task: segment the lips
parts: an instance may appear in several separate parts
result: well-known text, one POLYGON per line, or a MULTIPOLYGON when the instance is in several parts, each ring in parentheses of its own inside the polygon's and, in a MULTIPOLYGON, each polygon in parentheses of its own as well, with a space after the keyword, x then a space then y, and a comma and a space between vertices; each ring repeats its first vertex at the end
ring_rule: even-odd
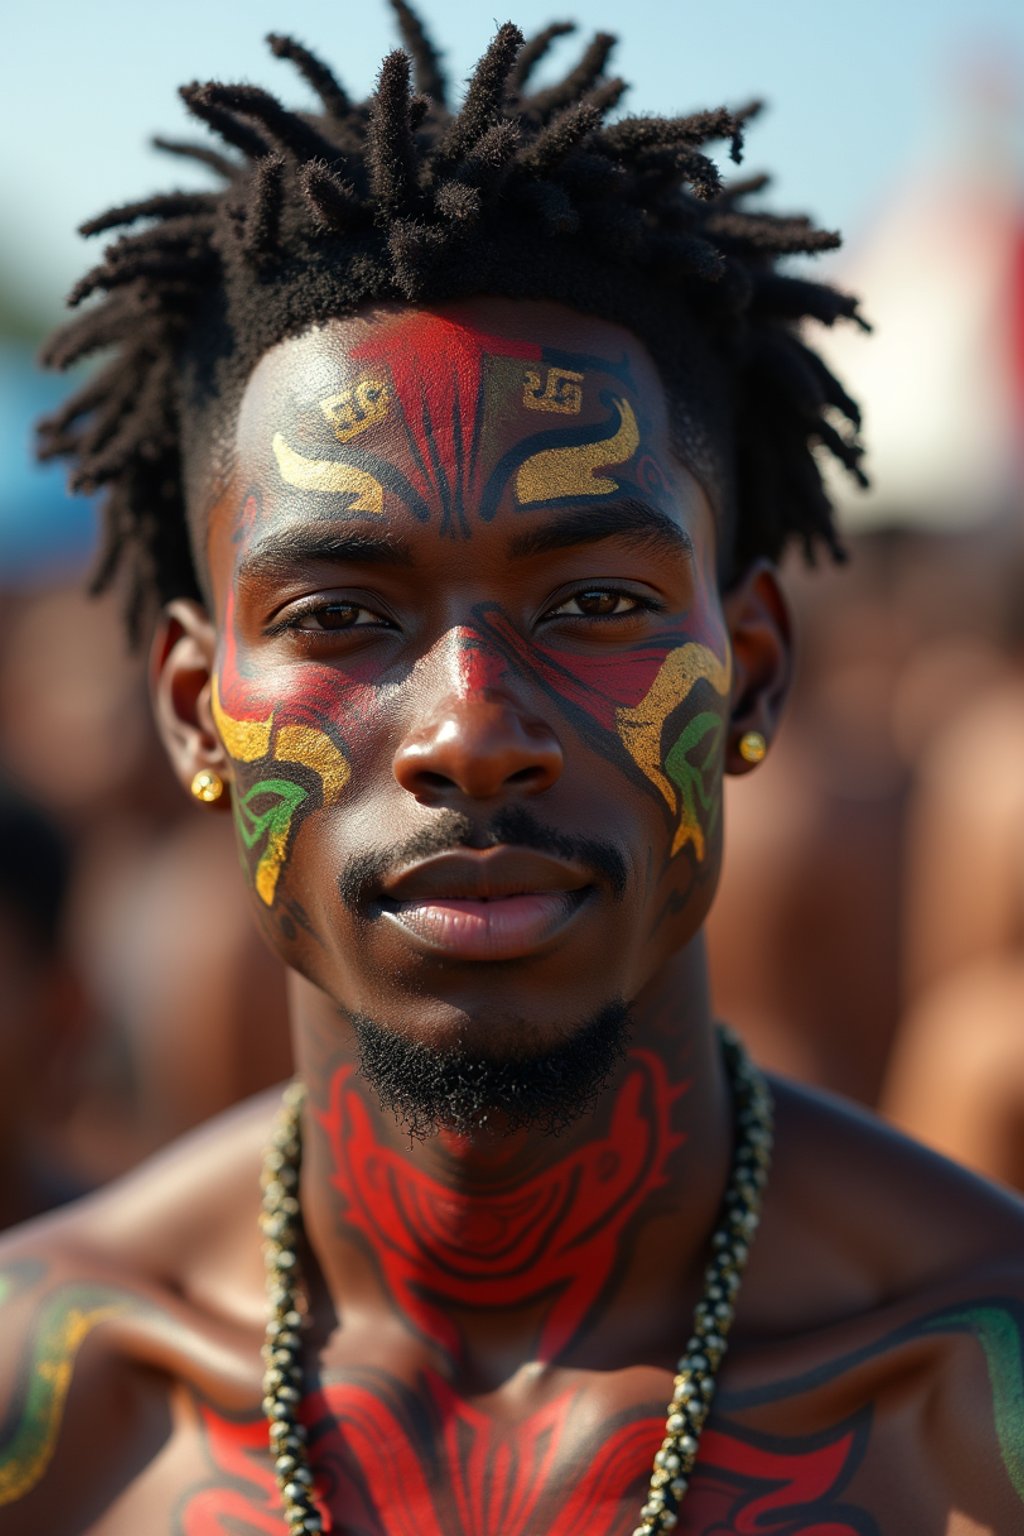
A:
POLYGON ((501 848, 478 852, 459 851, 442 854, 408 868, 384 881, 377 906, 384 919, 398 925, 422 947, 453 960, 476 961, 515 959, 536 951, 560 935, 582 907, 594 887, 590 877, 579 868, 553 857, 528 850, 501 848))

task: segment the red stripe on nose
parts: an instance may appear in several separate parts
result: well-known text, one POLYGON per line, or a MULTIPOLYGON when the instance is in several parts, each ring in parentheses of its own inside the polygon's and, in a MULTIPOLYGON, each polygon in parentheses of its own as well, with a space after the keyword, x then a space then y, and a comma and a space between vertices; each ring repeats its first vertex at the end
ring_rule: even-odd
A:
POLYGON ((501 687, 507 671, 506 659, 474 631, 465 630, 460 632, 458 639, 457 672, 460 695, 464 697, 484 694, 488 691, 501 687))

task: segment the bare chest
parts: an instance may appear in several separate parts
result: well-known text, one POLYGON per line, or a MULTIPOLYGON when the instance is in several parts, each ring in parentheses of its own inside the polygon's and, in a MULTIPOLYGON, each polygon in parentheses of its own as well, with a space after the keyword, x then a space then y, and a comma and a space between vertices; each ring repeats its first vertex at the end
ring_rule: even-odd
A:
MULTIPOLYGON (((665 1431, 665 1394, 637 1393, 637 1383, 569 1385, 523 1413, 496 1412, 460 1397, 442 1378, 424 1374, 413 1383, 368 1370, 320 1385, 305 1394, 298 1415, 305 1432, 315 1507, 334 1536, 608 1536, 630 1536, 640 1527, 654 1461, 665 1431)), ((922 1483, 916 1476, 912 1524, 895 1490, 894 1473, 914 1465, 912 1422, 870 1403, 847 1415, 811 1412, 805 1399, 799 1412, 713 1413, 702 1434, 699 1455, 678 1515, 677 1536, 755 1536, 767 1530, 789 1536, 878 1536, 891 1531, 947 1536, 948 1526, 926 1512, 922 1483)), ((167 1529, 169 1536, 271 1536, 288 1531, 262 1413, 230 1414, 193 1398, 162 1455, 93 1530, 105 1536, 167 1529), (157 1509, 170 1524, 153 1524, 157 1509)))

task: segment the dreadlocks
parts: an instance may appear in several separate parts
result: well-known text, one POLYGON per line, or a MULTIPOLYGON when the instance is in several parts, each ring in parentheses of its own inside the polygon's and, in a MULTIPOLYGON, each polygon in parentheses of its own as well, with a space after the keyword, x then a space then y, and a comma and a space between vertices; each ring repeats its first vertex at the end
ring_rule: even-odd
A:
POLYGON ((211 166, 223 183, 216 191, 174 191, 112 209, 81 227, 84 234, 124 230, 70 294, 71 305, 101 295, 49 341, 43 360, 58 369, 110 347, 114 356, 40 428, 40 455, 71 460, 73 489, 103 492, 104 540, 93 589, 103 589, 124 569, 132 633, 153 601, 199 593, 186 516, 183 442, 209 402, 226 419, 256 361, 271 345, 320 321, 385 301, 432 302, 481 294, 552 300, 626 325, 649 347, 665 378, 691 462, 714 463, 727 489, 729 570, 738 571, 759 554, 775 558, 795 539, 810 560, 819 546, 843 558, 813 450, 821 445, 860 480, 857 407, 796 332, 800 320, 857 319, 855 302, 830 287, 779 271, 779 257, 835 247, 838 239, 801 217, 776 217, 747 207, 765 178, 724 185, 703 146, 724 138, 738 160, 747 111, 714 110, 679 118, 633 117, 607 123, 626 86, 606 73, 613 37, 599 33, 560 83, 530 91, 535 67, 568 25, 553 24, 527 43, 512 24, 502 26, 471 76, 460 109, 452 110, 438 54, 406 0, 392 0, 405 48, 385 58, 373 96, 355 103, 325 64, 289 36, 270 35, 272 52, 295 66, 320 98, 320 114, 289 112, 271 93, 249 85, 190 84, 181 93, 190 111, 225 142, 227 153, 187 142, 155 140, 162 150, 211 166))

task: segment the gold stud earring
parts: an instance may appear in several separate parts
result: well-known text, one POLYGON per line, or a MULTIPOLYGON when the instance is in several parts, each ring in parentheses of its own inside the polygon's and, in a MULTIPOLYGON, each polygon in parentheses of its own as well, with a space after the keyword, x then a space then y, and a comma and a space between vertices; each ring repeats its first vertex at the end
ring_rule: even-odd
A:
POLYGON ((752 765, 760 763, 767 754, 767 744, 764 735, 757 731, 751 730, 744 733, 740 740, 738 750, 744 761, 752 765))
POLYGON ((194 775, 190 786, 192 795, 203 804, 213 804, 221 798, 225 787, 224 782, 218 774, 211 770, 201 770, 194 775))

